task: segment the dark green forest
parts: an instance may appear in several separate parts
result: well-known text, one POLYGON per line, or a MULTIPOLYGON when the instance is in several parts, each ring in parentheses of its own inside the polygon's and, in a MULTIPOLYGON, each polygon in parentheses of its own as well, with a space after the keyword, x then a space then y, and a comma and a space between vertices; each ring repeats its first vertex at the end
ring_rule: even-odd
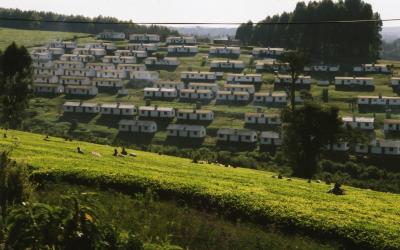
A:
POLYGON ((83 33, 97 34, 106 30, 110 30, 118 32, 133 33, 152 33, 159 34, 163 38, 170 35, 178 35, 178 31, 173 31, 166 27, 151 25, 153 26, 147 26, 134 24, 133 21, 121 21, 116 18, 101 16, 91 18, 79 15, 63 15, 50 12, 28 11, 24 11, 17 9, 12 9, 0 8, 0 20, 0 27, 4 27, 22 29, 27 29, 55 31, 80 32, 83 33), (13 20, 11 19, 29 19, 38 20, 33 22, 13 20), (46 21, 57 21, 55 22, 44 22, 46 21))
POLYGON ((242 41, 243 45, 249 45, 269 47, 283 47, 289 49, 301 49, 307 51, 315 61, 334 62, 347 62, 351 63, 360 62, 371 62, 378 59, 382 41, 380 32, 382 28, 382 22, 342 23, 317 23, 327 21, 369 20, 374 19, 380 20, 380 15, 374 12, 371 5, 360 0, 342 0, 338 1, 326 0, 321 1, 312 1, 307 4, 304 2, 298 2, 293 12, 284 12, 280 15, 268 16, 262 21, 256 24, 250 22, 242 24, 238 29, 236 34, 236 38, 242 41))

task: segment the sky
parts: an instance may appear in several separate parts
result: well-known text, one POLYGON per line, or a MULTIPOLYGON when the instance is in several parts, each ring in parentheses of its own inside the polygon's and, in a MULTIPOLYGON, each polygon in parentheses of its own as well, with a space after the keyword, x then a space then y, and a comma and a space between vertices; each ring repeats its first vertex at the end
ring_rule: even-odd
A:
MULTIPOLYGON (((268 15, 278 14, 284 11, 292 11, 298 0, 0 0, 0 7, 9 8, 17 8, 26 10, 50 11, 65 14, 80 14, 86 16, 92 17, 100 15, 116 17, 123 20, 132 20, 135 22, 245 22, 249 20, 256 22, 262 20, 268 15)), ((364 0, 371 3, 375 11, 381 13, 381 19, 400 18, 400 0, 364 0)), ((384 26, 400 26, 400 22, 386 22, 384 26)))

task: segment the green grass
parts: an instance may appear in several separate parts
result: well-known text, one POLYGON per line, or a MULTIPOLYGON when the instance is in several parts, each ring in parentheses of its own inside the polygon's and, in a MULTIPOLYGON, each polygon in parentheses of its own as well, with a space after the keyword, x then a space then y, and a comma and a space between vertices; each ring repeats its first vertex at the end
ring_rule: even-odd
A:
POLYGON ((110 187, 115 186, 133 191, 149 188, 164 195, 171 195, 218 209, 222 213, 230 215, 239 215, 262 224, 272 222, 316 235, 321 234, 351 242, 362 247, 374 247, 380 249, 400 249, 400 195, 370 191, 345 186, 346 196, 336 196, 326 193, 330 186, 325 184, 311 183, 301 179, 295 179, 291 181, 272 178, 273 173, 239 168, 226 168, 215 165, 193 164, 191 160, 138 151, 133 151, 139 156, 135 158, 112 158, 113 148, 109 146, 104 146, 76 141, 66 142, 62 139, 52 138, 50 142, 43 140, 44 136, 24 132, 8 131, 8 138, 0 141, 0 149, 10 148, 17 141, 12 156, 15 160, 27 162, 34 167, 34 174, 43 178, 55 177, 72 181, 103 184, 110 187), (87 153, 82 155, 75 152, 78 145, 87 153), (100 158, 90 155, 91 150, 103 154, 100 158))
MULTIPOLYGON (((4 28, 0 28, 0 50, 4 50, 10 43, 15 42, 19 45, 23 45, 27 47, 34 46, 41 46, 55 39, 71 39, 75 36, 80 37, 88 36, 89 34, 82 33, 62 32, 51 31, 29 30, 14 29, 4 28)), ((88 42, 93 41, 93 38, 83 38, 83 40, 77 42, 88 42)))

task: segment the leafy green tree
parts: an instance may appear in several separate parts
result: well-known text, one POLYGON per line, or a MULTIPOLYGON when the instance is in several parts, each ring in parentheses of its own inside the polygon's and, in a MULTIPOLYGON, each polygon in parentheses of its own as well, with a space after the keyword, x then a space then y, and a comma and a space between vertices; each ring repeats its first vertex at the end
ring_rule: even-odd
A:
POLYGON ((299 78, 299 76, 303 74, 305 65, 306 65, 307 59, 305 53, 300 51, 290 50, 291 51, 287 51, 281 56, 280 60, 285 63, 289 63, 289 70, 292 82, 286 86, 286 91, 288 95, 290 102, 290 104, 292 111, 295 109, 296 101, 296 82, 299 78))
POLYGON ((305 105, 294 110, 285 108, 282 112, 282 119, 284 123, 283 130, 283 145, 282 149, 295 176, 306 178, 310 178, 316 173, 318 160, 326 145, 329 145, 338 141, 342 133, 342 122, 338 115, 339 111, 336 107, 322 106, 319 103, 306 101, 305 105))
POLYGON ((242 40, 243 45, 249 45, 252 39, 253 29, 253 24, 250 20, 249 22, 240 25, 237 30, 235 38, 240 40, 241 42, 242 40))
POLYGON ((0 58, 0 87, 2 110, 1 118, 2 122, 7 124, 13 128, 17 127, 22 121, 24 110, 28 105, 30 90, 33 80, 32 60, 27 50, 24 46, 19 47, 14 42, 8 46, 0 58))

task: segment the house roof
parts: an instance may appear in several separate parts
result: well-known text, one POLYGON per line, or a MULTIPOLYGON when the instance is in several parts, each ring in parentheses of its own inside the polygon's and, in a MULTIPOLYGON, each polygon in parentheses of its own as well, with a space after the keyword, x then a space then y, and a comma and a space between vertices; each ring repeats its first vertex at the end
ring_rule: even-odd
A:
POLYGON ((266 138, 279 139, 280 137, 279 133, 278 133, 271 131, 265 131, 261 133, 260 136, 262 138, 266 138))
POLYGON ((253 95, 258 96, 266 96, 281 97, 285 97, 288 95, 284 92, 258 92, 253 95))
POLYGON ((394 119, 385 119, 384 122, 384 124, 400 124, 400 120, 394 119))
POLYGON ((180 92, 183 93, 193 93, 208 94, 213 92, 210 90, 204 90, 188 89, 181 89, 180 92))
POLYGON ((228 76, 226 77, 247 77, 245 76, 254 77, 262 77, 262 75, 260 74, 235 74, 231 73, 226 75, 228 76))
POLYGON ((90 103, 84 102, 84 104, 83 102, 81 106, 84 107, 97 107, 100 105, 97 103, 90 103))
POLYGON ((175 124, 170 124, 167 126, 167 130, 178 130, 195 131, 206 130, 204 126, 197 125, 193 125, 175 124))
POLYGON ((254 85, 240 84, 224 84, 224 88, 248 88, 253 89, 255 88, 254 85))
POLYGON ((186 113, 193 114, 191 113, 206 114, 213 114, 213 111, 209 110, 195 109, 180 109, 176 112, 181 113, 186 113))
POLYGON ((348 117, 343 117, 342 120, 346 122, 362 122, 373 123, 375 120, 375 118, 365 117, 354 117, 346 116, 348 117))
POLYGON ((70 106, 77 107, 81 106, 81 102, 76 102, 68 101, 70 102, 65 102, 63 106, 70 106))
POLYGON ((219 130, 218 128, 217 134, 226 134, 231 135, 238 134, 236 135, 246 136, 250 135, 251 136, 255 134, 257 134, 257 132, 250 130, 243 130, 228 128, 220 128, 219 130))
POLYGON ((96 81, 111 82, 122 82, 122 79, 116 78, 93 78, 92 81, 96 81))
POLYGON ((119 123, 119 125, 125 125, 142 126, 149 126, 156 125, 156 122, 152 121, 135 120, 120 120, 119 123))
POLYGON ((78 85, 66 85, 65 88, 68 89, 82 89, 86 90, 84 89, 88 90, 96 88, 95 86, 78 85))
POLYGON ((156 111, 154 110, 163 111, 172 112, 174 109, 175 108, 163 107, 145 106, 141 106, 140 105, 139 110, 156 111))
POLYGON ((278 115, 270 114, 263 113, 249 112, 250 113, 246 113, 245 116, 248 117, 261 117, 272 118, 279 117, 278 115))
POLYGON ((335 80, 353 80, 351 79, 360 80, 373 80, 373 78, 371 77, 357 77, 353 76, 355 77, 335 77, 335 80))

